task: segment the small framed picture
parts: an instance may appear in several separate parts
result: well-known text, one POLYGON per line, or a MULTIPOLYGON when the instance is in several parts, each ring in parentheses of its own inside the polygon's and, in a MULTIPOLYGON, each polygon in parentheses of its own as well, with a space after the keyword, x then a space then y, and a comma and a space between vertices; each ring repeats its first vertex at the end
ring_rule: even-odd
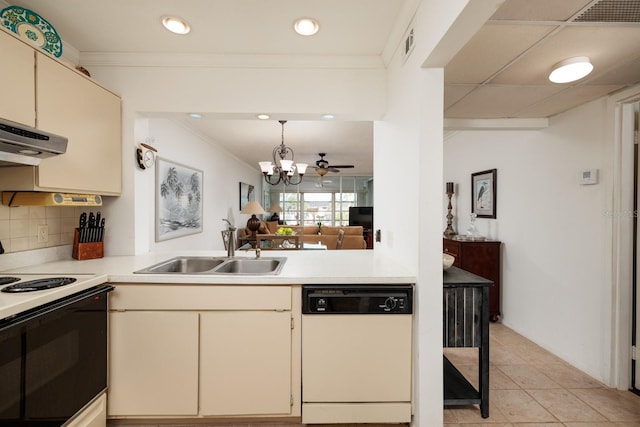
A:
POLYGON ((476 214, 478 218, 496 218, 497 194, 497 169, 493 169, 471 174, 472 204, 471 212, 476 214))
POLYGON ((254 200, 254 187, 255 186, 241 182, 239 184, 239 207, 241 211, 248 202, 254 200))

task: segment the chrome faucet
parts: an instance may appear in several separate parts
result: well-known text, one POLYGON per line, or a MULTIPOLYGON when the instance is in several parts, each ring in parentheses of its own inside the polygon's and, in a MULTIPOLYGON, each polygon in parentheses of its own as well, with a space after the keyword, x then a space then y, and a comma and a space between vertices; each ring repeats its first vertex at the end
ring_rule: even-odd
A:
POLYGON ((222 220, 228 223, 227 230, 223 231, 225 238, 227 242, 227 257, 235 257, 235 233, 236 229, 231 223, 228 219, 223 218, 222 220))

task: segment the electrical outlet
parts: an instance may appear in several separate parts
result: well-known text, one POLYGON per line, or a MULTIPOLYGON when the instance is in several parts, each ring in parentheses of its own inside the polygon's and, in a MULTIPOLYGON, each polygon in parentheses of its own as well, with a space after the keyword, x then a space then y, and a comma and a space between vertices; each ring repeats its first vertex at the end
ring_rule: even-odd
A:
POLYGON ((48 232, 48 225, 38 225, 37 232, 37 242, 40 243, 44 243, 48 242, 49 233, 48 232))

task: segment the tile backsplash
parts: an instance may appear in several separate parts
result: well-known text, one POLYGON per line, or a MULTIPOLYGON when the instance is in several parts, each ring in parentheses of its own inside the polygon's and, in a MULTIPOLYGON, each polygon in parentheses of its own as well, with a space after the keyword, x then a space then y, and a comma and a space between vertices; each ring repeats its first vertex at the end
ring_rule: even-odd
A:
POLYGON ((11 207, 0 205, 0 241, 6 253, 16 252, 72 244, 74 235, 81 209, 74 207, 63 207, 55 206, 49 207, 37 206, 11 207), (41 226, 46 226, 47 231, 46 242, 38 241, 38 231, 41 226))

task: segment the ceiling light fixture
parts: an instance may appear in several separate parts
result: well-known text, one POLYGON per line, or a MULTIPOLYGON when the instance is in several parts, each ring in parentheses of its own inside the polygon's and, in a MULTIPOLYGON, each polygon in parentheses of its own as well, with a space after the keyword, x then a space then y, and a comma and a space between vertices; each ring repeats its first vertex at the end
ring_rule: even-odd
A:
POLYGON ((316 34, 319 30, 319 23, 315 19, 309 18, 298 18, 294 23, 294 30, 299 34, 305 36, 310 36, 316 34))
POLYGON ((268 184, 276 185, 281 182, 285 185, 295 185, 300 184, 305 173, 308 165, 304 163, 300 163, 294 164, 294 154, 293 150, 284 144, 284 130, 285 120, 278 121, 282 127, 282 135, 281 144, 273 149, 272 156, 274 162, 265 161, 259 162, 259 164, 265 180, 268 184), (290 155, 290 159, 286 158, 290 155))
POLYGON ((190 33, 190 25, 186 21, 182 19, 177 17, 167 16, 168 17, 163 17, 162 22, 163 26, 168 30, 176 34, 180 34, 182 35, 190 33))
POLYGON ((555 83, 566 83, 578 80, 588 75, 594 69, 588 57, 573 57, 559 62, 552 67, 552 70, 549 76, 549 80, 555 83))
POLYGON ((202 117, 202 115, 198 113, 190 113, 187 115, 191 118, 196 119, 201 119, 202 117))
POLYGON ((335 116, 331 114, 325 114, 321 117, 326 120, 331 120, 335 118, 335 116))
POLYGON ((270 118, 271 117, 267 114, 258 114, 256 117, 261 120, 266 120, 270 118))

